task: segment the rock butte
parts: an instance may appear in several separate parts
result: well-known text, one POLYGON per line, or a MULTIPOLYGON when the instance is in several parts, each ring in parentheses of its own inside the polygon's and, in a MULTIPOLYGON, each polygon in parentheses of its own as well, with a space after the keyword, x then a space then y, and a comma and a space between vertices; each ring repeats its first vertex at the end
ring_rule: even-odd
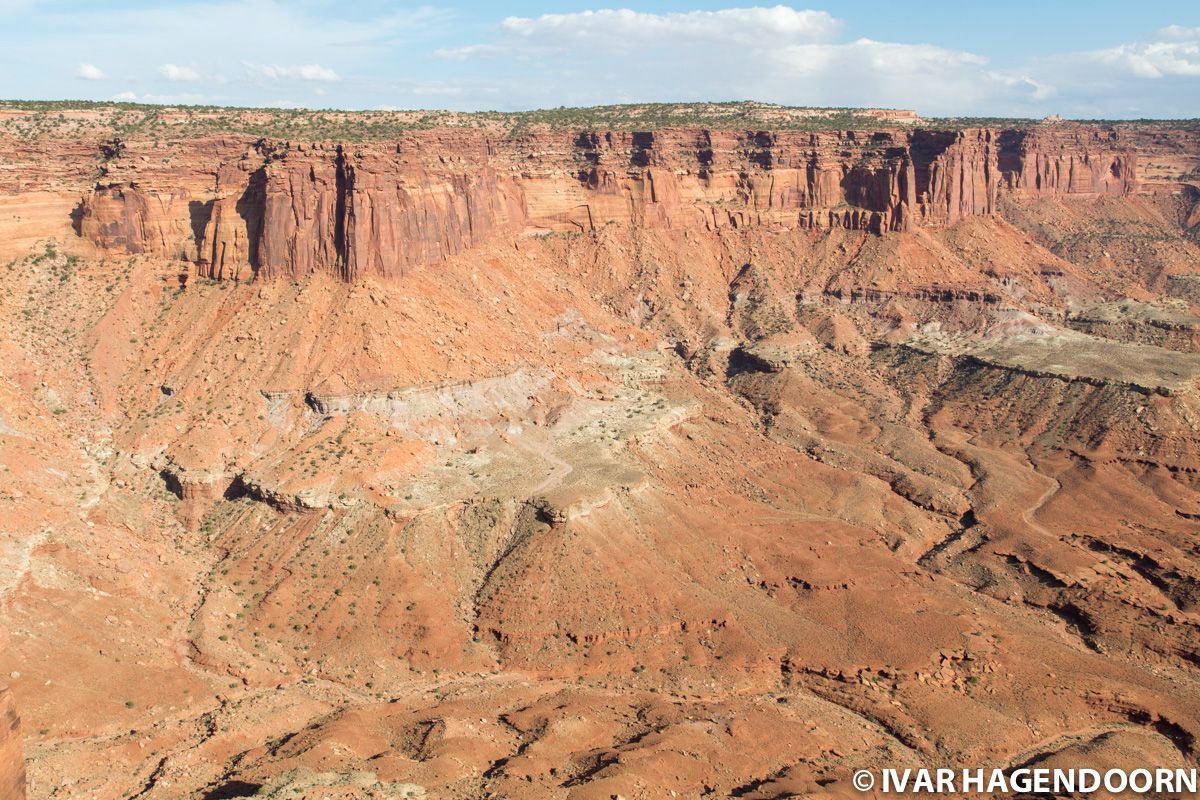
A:
MULTIPOLYGON (((1195 766, 1200 732, 1200 244, 1200 129, 1192 122, 953 128, 891 112, 860 113, 863 130, 726 127, 504 127, 488 116, 356 142, 310 141, 284 112, 161 111, 110 110, 1 107, 0 127, 0 637, 0 798, 438 797, 443 798, 850 797, 853 770, 886 766, 1195 766)), ((372 131, 387 116, 347 114, 338 124, 372 131)), ((757 111, 794 122, 803 110, 757 111)))

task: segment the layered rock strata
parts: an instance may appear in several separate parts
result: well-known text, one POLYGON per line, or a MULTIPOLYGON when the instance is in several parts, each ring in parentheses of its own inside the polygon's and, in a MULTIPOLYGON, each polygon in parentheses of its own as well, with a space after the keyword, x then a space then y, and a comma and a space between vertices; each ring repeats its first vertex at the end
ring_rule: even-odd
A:
POLYGON ((152 254, 191 261, 200 275, 212 279, 295 278, 323 271, 351 281, 364 276, 397 277, 418 265, 435 263, 501 234, 593 230, 610 223, 703 230, 757 226, 797 229, 847 228, 882 233, 951 225, 965 218, 994 213, 1001 192, 1038 196, 1130 195, 1138 189, 1138 147, 1164 151, 1163 142, 1140 139, 1114 129, 1067 125, 1005 130, 986 129, 843 132, 666 130, 655 132, 577 132, 502 139, 471 131, 412 132, 396 144, 306 144, 227 140, 196 142, 195 170, 211 170, 211 189, 204 193, 176 187, 197 185, 195 174, 171 187, 143 180, 141 167, 124 150, 104 183, 84 195, 76 215, 76 232, 105 251, 152 254))

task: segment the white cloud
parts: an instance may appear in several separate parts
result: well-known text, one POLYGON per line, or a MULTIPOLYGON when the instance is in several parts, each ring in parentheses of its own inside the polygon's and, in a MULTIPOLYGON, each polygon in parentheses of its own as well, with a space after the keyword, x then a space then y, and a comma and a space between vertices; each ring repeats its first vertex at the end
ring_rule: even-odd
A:
POLYGON ((91 63, 80 63, 75 72, 75 77, 79 79, 93 81, 106 80, 108 77, 103 70, 91 63))
POLYGON ((1200 27, 1187 27, 1176 25, 1170 25, 1158 31, 1156 36, 1160 40, 1165 40, 1193 41, 1200 40, 1200 27))
POLYGON ((546 14, 536 18, 509 17, 500 22, 499 31, 508 42, 439 49, 434 53, 444 59, 463 60, 477 56, 547 50, 564 50, 579 47, 589 50, 626 51, 650 47, 691 45, 716 45, 723 48, 733 45, 761 47, 777 44, 828 40, 842 29, 843 23, 824 11, 798 10, 781 5, 768 8, 757 7, 655 14, 623 9, 609 9, 562 14, 546 14))
POLYGON ((537 18, 507 17, 501 24, 501 30, 524 39, 552 37, 564 43, 576 42, 624 48, 667 39, 676 44, 687 41, 700 43, 713 42, 760 45, 778 41, 825 41, 837 34, 844 24, 823 11, 799 10, 781 5, 770 8, 733 8, 714 11, 696 11, 659 14, 636 12, 628 9, 589 11, 565 14, 547 14, 537 18))
POLYGON ((192 67, 188 66, 180 66, 170 63, 159 65, 158 72, 169 81, 176 82, 191 82, 200 81, 202 77, 199 71, 192 67))
POLYGON ((1036 101, 1048 100, 1056 95, 1057 89, 1034 78, 1020 73, 989 72, 987 77, 997 85, 1036 101))
POLYGON ((1079 59, 1100 65, 1126 71, 1138 77, 1156 79, 1171 75, 1184 76, 1200 76, 1200 30, 1177 28, 1174 35, 1180 37, 1172 41, 1157 41, 1131 44, 1080 54, 1079 59), (1190 40, 1181 38, 1190 31, 1196 36, 1190 40))
POLYGON ((544 104, 613 102, 619 100, 692 100, 754 99, 809 105, 900 105, 930 110, 929 98, 948 97, 945 106, 962 102, 992 83, 1008 94, 1032 93, 1030 86, 990 78, 987 59, 977 54, 928 45, 883 42, 866 39, 839 41, 846 24, 823 11, 801 10, 779 5, 768 8, 758 7, 657 14, 623 10, 588 11, 531 18, 509 17, 499 25, 494 40, 436 52, 440 58, 462 62, 484 59, 526 66, 543 76, 564 75, 563 82, 543 82, 544 104), (634 96, 613 96, 617 89, 634 96))
POLYGON ((769 58, 794 76, 809 76, 828 73, 832 70, 851 70, 855 72, 872 72, 910 79, 924 75, 940 75, 950 71, 975 70, 986 65, 988 59, 966 52, 949 50, 933 46, 900 44, 861 39, 847 44, 822 44, 786 46, 765 52, 769 58))
POLYGON ((439 48, 434 51, 434 55, 445 60, 466 61, 477 56, 496 55, 503 55, 511 52, 510 48, 497 45, 483 44, 449 48, 439 48))
POLYGON ((244 62, 247 71, 252 75, 273 80, 297 80, 313 82, 334 82, 340 80, 339 75, 332 69, 316 64, 295 65, 283 66, 244 62))
POLYGON ((134 92, 126 90, 128 91, 123 91, 113 96, 112 99, 121 102, 137 102, 138 96, 134 92))
POLYGON ((490 73, 509 77, 507 96, 514 105, 592 104, 624 101, 755 99, 798 105, 883 106, 913 108, 926 115, 1042 115, 1055 112, 1084 116, 1162 114, 1161 107, 1182 109, 1185 97, 1197 97, 1196 77, 1200 75, 1200 29, 1173 25, 1161 30, 1149 40, 1106 49, 1048 57, 1013 66, 997 67, 983 54, 929 44, 844 38, 847 23, 826 13, 781 6, 655 14, 624 9, 505 18, 486 40, 434 51, 437 57, 466 65, 485 62, 490 73))
POLYGON ((12 23, 0 10, 0 60, 13 68, 0 73, 0 96, 78 97, 83 93, 98 100, 112 95, 100 82, 96 91, 82 93, 74 77, 78 60, 92 59, 96 41, 104 42, 103 71, 112 79, 137 81, 125 84, 140 94, 154 84, 167 94, 171 87, 212 86, 211 102, 241 105, 262 104, 293 93, 280 87, 289 79, 310 87, 353 76, 362 94, 345 100, 366 106, 385 98, 374 94, 402 69, 396 65, 400 57, 419 63, 435 45, 418 46, 451 23, 449 12, 428 8, 396 10, 385 0, 361 2, 338 0, 160 0, 112 4, 30 0, 30 10, 12 23), (158 68, 166 63, 196 71, 202 82, 170 83, 158 68), (276 79, 247 71, 241 65, 244 60, 276 68, 276 79))
POLYGON ((1030 77, 1055 88, 1044 97, 1062 106, 1062 113, 1080 116, 1109 117, 1183 117, 1196 115, 1195 99, 1200 96, 1200 28, 1173 25, 1158 31, 1149 38, 1102 49, 1053 55, 1033 60, 1023 68, 1030 77))

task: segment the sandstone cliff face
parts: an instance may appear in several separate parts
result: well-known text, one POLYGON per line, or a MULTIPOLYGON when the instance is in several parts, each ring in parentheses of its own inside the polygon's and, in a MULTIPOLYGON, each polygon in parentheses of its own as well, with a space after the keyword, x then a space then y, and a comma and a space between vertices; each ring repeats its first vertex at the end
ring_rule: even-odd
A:
POLYGON ((837 133, 668 131, 659 133, 579 134, 568 157, 578 171, 579 187, 564 188, 556 183, 526 189, 532 216, 550 226, 563 219, 585 229, 609 222, 633 222, 650 226, 719 228, 770 224, 788 227, 846 227, 879 231, 906 229, 914 196, 910 161, 902 136, 886 132, 871 134, 850 131, 837 133))
POLYGON ((1019 130, 1002 132, 1001 165, 1007 186, 1021 192, 1040 195, 1129 195, 1137 188, 1137 154, 1133 147, 1121 141, 1115 132, 1051 128, 1046 130, 1032 131, 1019 130))
POLYGON ((124 250, 133 254, 145 252, 145 228, 149 215, 148 203, 136 187, 112 187, 98 187, 82 204, 78 225, 80 234, 105 250, 124 250))
POLYGON ((201 240, 197 261, 201 274, 213 278, 281 277, 296 278, 324 271, 351 280, 365 274, 394 278, 416 265, 436 262, 485 240, 498 229, 517 230, 525 223, 519 190, 485 165, 470 172, 437 173, 410 167, 384 153, 351 154, 340 146, 280 149, 258 146, 265 162, 256 167, 248 158, 218 173, 217 193, 201 240))
POLYGON ((995 131, 974 130, 956 133, 921 131, 914 132, 911 145, 915 165, 913 178, 916 182, 921 225, 948 225, 966 217, 990 214, 995 208, 998 172, 995 131))
POLYGON ((0 800, 25 800, 25 772, 20 721, 11 692, 6 687, 0 686, 0 800))
MULTIPOLYGON (((193 173, 209 173, 213 184, 207 195, 139 182, 137 169, 122 172, 125 181, 95 188, 80 204, 76 232, 105 251, 149 254, 195 262, 199 275, 215 279, 290 278, 325 272, 351 281, 363 276, 398 277, 416 265, 435 263, 498 235, 543 231, 591 231, 608 224, 711 230, 762 225, 786 230, 844 228, 882 233, 952 225, 965 218, 995 213, 999 193, 1040 196, 1128 195, 1138 189, 1138 149, 1170 153, 1172 144, 1113 130, 1066 125, 1012 130, 975 129, 857 132, 663 130, 655 132, 577 132, 498 139, 471 130, 413 132, 396 144, 314 145, 228 140, 194 142, 193 173)), ((195 186, 203 175, 191 174, 180 185, 195 186)))
POLYGON ((168 258, 191 260, 195 254, 193 222, 201 204, 190 200, 188 192, 164 187, 164 191, 145 190, 135 183, 99 186, 80 203, 75 222, 78 234, 91 241, 103 250, 117 253, 158 255, 168 258))
MULTIPOLYGON (((525 226, 525 210, 519 188, 510 180, 502 179, 487 165, 472 172, 433 173, 422 170, 396 174, 393 160, 365 154, 359 158, 345 158, 338 164, 340 210, 334 226, 334 244, 341 256, 340 274, 349 281, 368 274, 390 277, 402 274, 414 265, 435 263, 485 241, 499 231, 516 232, 525 226)), ((270 264, 270 251, 263 261, 270 264)))

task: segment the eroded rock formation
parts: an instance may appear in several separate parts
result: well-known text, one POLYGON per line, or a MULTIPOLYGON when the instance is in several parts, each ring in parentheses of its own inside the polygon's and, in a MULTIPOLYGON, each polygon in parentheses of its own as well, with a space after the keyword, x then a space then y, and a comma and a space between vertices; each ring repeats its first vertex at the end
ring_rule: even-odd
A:
POLYGON ((366 273, 393 278, 416 265, 436 262, 484 240, 496 229, 517 230, 525 223, 519 190, 486 166, 471 172, 434 173, 423 169, 409 169, 386 153, 370 151, 353 155, 341 146, 275 149, 260 145, 255 149, 264 156, 261 165, 247 158, 218 172, 216 196, 200 242, 196 260, 201 274, 216 278, 245 278, 255 271, 263 278, 281 277, 296 278, 317 272, 329 272, 350 280, 366 273))
POLYGON ((1006 131, 1001 135, 1000 166, 1007 186, 1027 194, 1050 195, 1127 195, 1133 193, 1137 185, 1137 150, 1112 131, 1102 131, 1052 128, 1047 130, 1024 130, 1006 131))
POLYGON ((811 229, 843 228, 881 233, 951 225, 964 218, 994 213, 1001 192, 1033 196, 1130 195, 1138 189, 1138 151, 1168 152, 1172 145, 1107 128, 1060 125, 1025 129, 910 130, 859 132, 665 130, 654 132, 565 132, 504 139, 473 131, 410 133, 397 143, 313 144, 225 139, 193 144, 197 156, 186 160, 194 172, 212 175, 207 196, 142 181, 138 166, 113 173, 126 179, 98 186, 83 198, 78 214, 77 232, 104 250, 179 258, 194 262, 199 275, 215 279, 294 278, 323 271, 350 281, 365 275, 396 277, 417 265, 435 263, 504 232, 593 230, 611 223, 704 230, 752 226, 811 229))

